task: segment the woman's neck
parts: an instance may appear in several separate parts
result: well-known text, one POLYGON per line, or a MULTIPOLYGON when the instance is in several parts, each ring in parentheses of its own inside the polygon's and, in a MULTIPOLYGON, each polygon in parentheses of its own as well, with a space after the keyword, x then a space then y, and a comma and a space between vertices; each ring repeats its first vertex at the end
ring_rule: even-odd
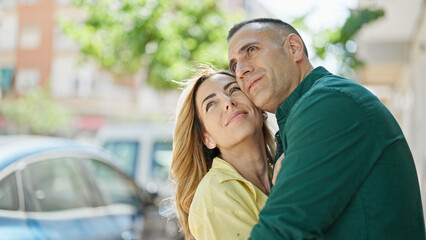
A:
POLYGON ((221 149, 221 157, 226 161, 232 165, 245 179, 249 181, 253 184, 260 190, 267 195, 269 195, 270 189, 269 164, 268 164, 265 146, 264 142, 263 137, 258 138, 245 139, 245 141, 233 146, 229 149, 221 149))

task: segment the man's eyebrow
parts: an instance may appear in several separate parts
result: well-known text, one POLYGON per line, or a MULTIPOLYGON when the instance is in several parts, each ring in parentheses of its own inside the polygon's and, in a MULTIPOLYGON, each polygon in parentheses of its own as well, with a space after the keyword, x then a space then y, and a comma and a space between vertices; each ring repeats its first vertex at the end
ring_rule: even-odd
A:
POLYGON ((227 83, 224 87, 223 89, 226 91, 231 85, 235 83, 235 84, 238 82, 235 81, 234 81, 227 83))
POLYGON ((249 47, 252 45, 258 44, 258 42, 250 42, 246 44, 241 47, 238 51, 238 53, 240 53, 244 51, 249 47))
POLYGON ((209 95, 202 101, 201 106, 205 103, 204 102, 211 98, 215 97, 216 95, 217 94, 213 93, 209 95))

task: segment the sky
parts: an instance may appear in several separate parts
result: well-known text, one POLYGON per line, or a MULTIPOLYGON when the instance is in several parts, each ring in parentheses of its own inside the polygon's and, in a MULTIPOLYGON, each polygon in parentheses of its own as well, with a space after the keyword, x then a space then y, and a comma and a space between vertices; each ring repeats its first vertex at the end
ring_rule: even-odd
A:
POLYGON ((262 4, 277 17, 285 21, 290 22, 293 18, 302 16, 305 14, 310 13, 306 19, 306 23, 315 31, 343 24, 348 15, 348 8, 357 8, 357 0, 302 0, 260 0, 259 2, 262 4))
MULTIPOLYGON (((312 32, 318 32, 325 29, 332 28, 343 25, 346 19, 349 15, 349 9, 357 8, 358 0, 296 0, 259 0, 258 2, 262 4, 276 17, 286 22, 290 22, 295 18, 308 14, 304 20, 312 32)), ((333 59, 326 59, 325 61, 317 62, 313 60, 313 65, 322 65, 329 69, 332 72, 336 72, 338 63, 333 59)), ((313 52, 311 38, 310 34, 301 31, 300 33, 306 44, 309 52, 313 52)))

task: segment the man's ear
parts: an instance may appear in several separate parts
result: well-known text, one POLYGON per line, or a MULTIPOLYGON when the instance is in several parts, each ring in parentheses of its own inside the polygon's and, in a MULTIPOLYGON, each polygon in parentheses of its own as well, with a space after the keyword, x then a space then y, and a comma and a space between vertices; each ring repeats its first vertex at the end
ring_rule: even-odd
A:
POLYGON ((205 146, 209 149, 213 149, 216 148, 216 144, 214 140, 206 133, 203 133, 203 142, 205 146))
POLYGON ((304 55, 304 45, 302 39, 297 35, 293 33, 292 33, 287 36, 287 43, 292 55, 295 62, 298 62, 302 60, 304 55))

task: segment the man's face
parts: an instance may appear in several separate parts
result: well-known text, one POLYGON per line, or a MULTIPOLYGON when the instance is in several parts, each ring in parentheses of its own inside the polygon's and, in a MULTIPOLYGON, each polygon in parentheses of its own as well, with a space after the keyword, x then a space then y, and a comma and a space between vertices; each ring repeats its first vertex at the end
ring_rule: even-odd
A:
POLYGON ((244 26, 235 33, 229 41, 228 56, 230 69, 235 75, 238 83, 243 91, 253 102, 257 107, 263 110, 274 113, 279 105, 286 99, 297 86, 299 77, 297 66, 293 60, 289 44, 285 36, 281 33, 273 26, 257 23, 251 23, 244 26))

